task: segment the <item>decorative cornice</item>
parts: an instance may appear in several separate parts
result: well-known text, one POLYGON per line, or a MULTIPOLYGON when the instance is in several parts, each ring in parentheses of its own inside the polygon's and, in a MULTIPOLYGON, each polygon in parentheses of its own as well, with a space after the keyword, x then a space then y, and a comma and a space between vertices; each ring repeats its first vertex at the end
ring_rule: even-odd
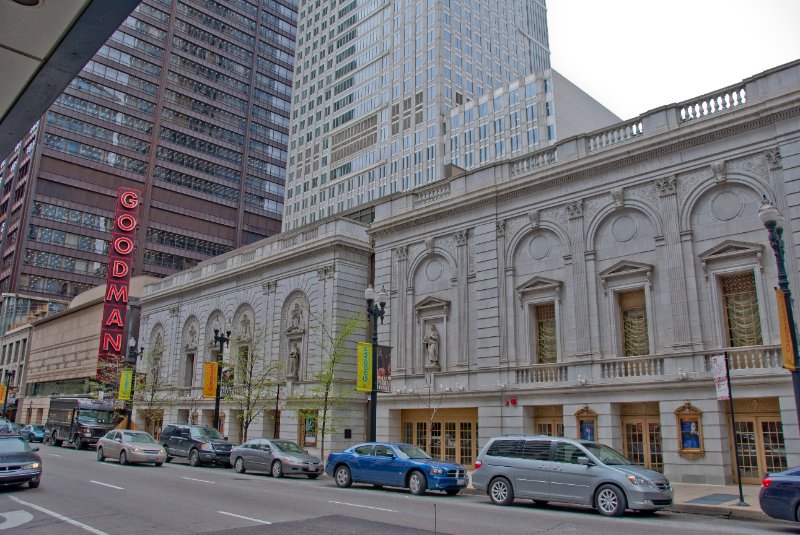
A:
MULTIPOLYGON (((631 153, 636 147, 636 143, 625 145, 623 154, 613 159, 613 150, 599 153, 597 157, 605 159, 596 165, 590 165, 574 172, 548 178, 544 176, 546 172, 557 172, 560 165, 550 166, 545 170, 531 171, 530 176, 536 175, 537 180, 533 182, 520 177, 511 182, 505 182, 501 185, 505 187, 510 185, 513 189, 497 193, 486 192, 474 201, 455 205, 445 203, 442 208, 422 215, 414 214, 395 224, 389 224, 368 230, 369 234, 377 236, 442 220, 442 212, 452 215, 467 213, 485 206, 490 206, 523 197, 548 189, 560 187, 618 169, 645 162, 649 162, 662 156, 682 151, 717 140, 749 132, 756 129, 800 115, 800 107, 792 106, 771 114, 757 115, 754 119, 697 135, 693 137, 675 136, 679 140, 672 143, 664 143, 655 148, 635 153, 631 153)), ((644 136, 638 143, 644 143, 655 138, 644 136)), ((713 123, 714 119, 701 124, 706 128, 713 123)), ((572 160, 561 164, 566 166, 581 160, 572 160)), ((676 134, 681 132, 679 128, 669 132, 676 134)), ((730 115, 720 116, 720 120, 726 120, 730 115)))

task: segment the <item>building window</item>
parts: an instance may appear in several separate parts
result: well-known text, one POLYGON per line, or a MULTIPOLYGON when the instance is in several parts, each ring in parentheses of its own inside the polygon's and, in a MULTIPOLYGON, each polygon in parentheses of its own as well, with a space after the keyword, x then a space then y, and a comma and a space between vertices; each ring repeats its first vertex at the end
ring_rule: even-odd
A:
POLYGON ((750 272, 729 275, 720 277, 720 284, 723 300, 729 347, 736 347, 762 345, 763 341, 762 336, 758 300, 756 289, 754 273, 750 272))
POLYGON ((555 303, 547 303, 534 306, 534 310, 536 326, 537 354, 537 363, 542 364, 549 364, 557 362, 557 339, 556 334, 555 303))
POLYGON ((624 356, 639 356, 649 354, 649 345, 646 307, 644 289, 619 293, 618 298, 622 327, 624 356))

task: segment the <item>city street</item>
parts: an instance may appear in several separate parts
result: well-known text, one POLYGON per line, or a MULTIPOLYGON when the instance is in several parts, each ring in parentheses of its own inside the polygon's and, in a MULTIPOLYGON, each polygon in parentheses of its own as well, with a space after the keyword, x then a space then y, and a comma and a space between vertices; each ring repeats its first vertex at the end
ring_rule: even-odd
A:
POLYGON ((40 449, 45 469, 41 488, 0 490, 0 530, 30 534, 160 534, 217 533, 246 534, 323 533, 382 534, 447 533, 451 534, 528 533, 658 534, 685 535, 713 532, 731 534, 798 533, 790 524, 729 520, 716 517, 661 512, 654 516, 629 514, 621 518, 604 518, 588 508, 551 506, 541 507, 520 501, 508 508, 493 506, 483 495, 461 495, 454 497, 432 494, 415 498, 405 491, 359 487, 339 490, 328 477, 313 481, 302 478, 274 479, 263 474, 238 474, 231 469, 189 466, 175 461, 160 468, 149 466, 121 466, 111 461, 97 463, 94 450, 81 451, 44 445, 40 449))

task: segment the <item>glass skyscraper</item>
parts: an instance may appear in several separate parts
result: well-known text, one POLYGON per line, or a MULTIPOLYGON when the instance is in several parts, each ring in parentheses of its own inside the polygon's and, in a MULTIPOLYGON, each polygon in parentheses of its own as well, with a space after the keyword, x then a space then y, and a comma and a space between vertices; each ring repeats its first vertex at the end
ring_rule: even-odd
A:
POLYGON ((331 2, 303 1, 299 8, 283 230, 292 229, 337 213, 358 211, 358 207, 384 196, 435 181, 443 176, 446 159, 444 144, 452 108, 473 101, 496 88, 550 67, 545 0, 350 0, 331 2))

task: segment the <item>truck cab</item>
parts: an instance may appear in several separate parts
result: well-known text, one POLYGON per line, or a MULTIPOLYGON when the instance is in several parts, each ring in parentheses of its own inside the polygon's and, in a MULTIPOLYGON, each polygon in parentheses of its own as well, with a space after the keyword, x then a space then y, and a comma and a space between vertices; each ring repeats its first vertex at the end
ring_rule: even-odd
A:
POLYGON ((50 403, 48 419, 45 425, 45 440, 56 446, 60 446, 66 442, 72 443, 76 449, 84 449, 96 443, 98 439, 114 428, 115 424, 114 400, 101 400, 84 397, 52 397, 50 403))

